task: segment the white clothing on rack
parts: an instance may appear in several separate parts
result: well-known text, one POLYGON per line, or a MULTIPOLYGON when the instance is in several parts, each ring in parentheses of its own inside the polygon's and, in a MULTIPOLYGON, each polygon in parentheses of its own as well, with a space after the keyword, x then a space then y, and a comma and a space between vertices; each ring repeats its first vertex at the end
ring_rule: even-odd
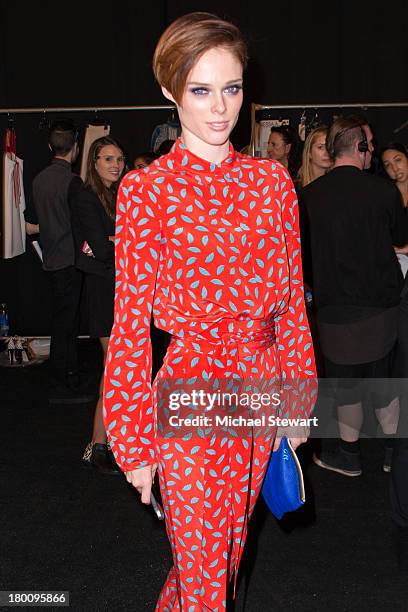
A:
POLYGON ((6 260, 18 256, 25 252, 26 242, 26 238, 24 212, 26 207, 23 184, 23 160, 18 157, 13 153, 5 152, 3 155, 3 221, 4 251, 3 255, 6 260))
POLYGON ((110 125, 88 125, 86 129, 83 147, 82 148, 82 154, 80 171, 80 175, 83 181, 85 181, 86 173, 86 169, 89 150, 92 143, 97 139, 104 136, 108 136, 110 132, 110 125))

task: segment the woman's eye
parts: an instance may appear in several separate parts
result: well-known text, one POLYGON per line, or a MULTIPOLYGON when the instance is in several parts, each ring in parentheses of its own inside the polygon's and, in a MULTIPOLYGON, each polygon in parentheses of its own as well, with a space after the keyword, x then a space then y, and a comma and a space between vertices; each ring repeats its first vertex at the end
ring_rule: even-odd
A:
POLYGON ((191 90, 194 95, 205 95, 208 91, 207 89, 203 88, 194 88, 191 90))
POLYGON ((234 95, 238 94, 242 87, 238 85, 233 85, 225 89, 227 94, 231 94, 234 95))

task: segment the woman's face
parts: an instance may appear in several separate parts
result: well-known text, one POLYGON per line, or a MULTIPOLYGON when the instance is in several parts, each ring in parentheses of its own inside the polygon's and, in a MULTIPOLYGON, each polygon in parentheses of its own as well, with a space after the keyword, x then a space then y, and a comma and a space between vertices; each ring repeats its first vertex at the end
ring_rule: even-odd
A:
POLYGON ((408 182, 408 157, 399 151, 392 149, 387 149, 382 155, 382 161, 385 169, 390 178, 398 183, 404 183, 408 182))
POLYGON ((140 170, 148 166, 148 164, 144 158, 143 156, 141 157, 136 157, 134 161, 134 169, 140 170))
POLYGON ((109 188, 115 182, 119 180, 123 172, 125 164, 125 161, 123 153, 119 148, 113 145, 106 145, 100 149, 99 153, 95 162, 95 167, 98 174, 105 186, 109 188))
POLYGON ((310 154, 311 161, 313 165, 320 169, 324 169, 325 170, 331 167, 332 163, 331 159, 328 153, 326 146, 326 134, 321 132, 315 139, 311 147, 310 154))
POLYGON ((278 132, 272 131, 269 136, 267 148, 267 153, 269 158, 274 159, 281 162, 287 160, 290 150, 292 144, 286 144, 282 135, 278 132))
MULTIPOLYGON (((215 47, 204 53, 197 62, 189 74, 181 101, 177 106, 180 121, 182 128, 182 137, 185 145, 194 153, 201 157, 210 159, 214 152, 214 146, 221 147, 229 142, 229 136, 237 121, 243 98, 242 86, 243 80, 243 71, 241 63, 233 53, 227 49, 220 47, 215 47)), ((173 98, 167 90, 163 89, 163 94, 174 102, 173 98)))

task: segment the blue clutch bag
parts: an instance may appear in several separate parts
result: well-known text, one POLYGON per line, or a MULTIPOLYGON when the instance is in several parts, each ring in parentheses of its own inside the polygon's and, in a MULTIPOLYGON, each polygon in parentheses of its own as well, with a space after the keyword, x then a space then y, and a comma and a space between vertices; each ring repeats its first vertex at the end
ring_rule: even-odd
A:
POLYGON ((294 450, 289 441, 286 437, 282 437, 278 450, 272 453, 262 487, 262 495, 269 509, 278 519, 282 518, 284 514, 295 510, 305 503, 305 494, 303 474, 298 458, 294 450))

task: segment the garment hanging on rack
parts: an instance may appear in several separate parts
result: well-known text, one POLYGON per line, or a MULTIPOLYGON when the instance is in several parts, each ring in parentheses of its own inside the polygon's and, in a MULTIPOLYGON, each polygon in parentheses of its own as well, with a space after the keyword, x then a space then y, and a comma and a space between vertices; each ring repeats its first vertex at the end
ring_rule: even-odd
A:
POLYGON ((93 142, 97 139, 104 136, 108 136, 110 132, 110 126, 106 124, 104 125, 95 125, 89 124, 86 129, 84 141, 82 149, 81 165, 80 170, 80 175, 83 181, 85 181, 86 174, 87 160, 90 147, 93 142))
POLYGON ((316 108, 314 114, 306 126, 306 135, 311 131, 316 128, 320 126, 323 123, 321 119, 317 110, 316 108))
POLYGON ((3 255, 5 259, 13 258, 25 252, 26 242, 24 211, 26 207, 23 184, 23 160, 16 156, 16 133, 14 128, 8 128, 6 131, 5 146, 3 157, 3 255))
POLYGON ((298 126, 298 133, 299 139, 301 142, 305 142, 306 136, 307 127, 306 122, 307 124, 307 117, 306 112, 307 111, 303 110, 298 126))
POLYGON ((162 143, 167 140, 176 140, 181 133, 181 127, 178 119, 173 116, 163 124, 159 124, 154 130, 151 139, 150 149, 155 152, 157 151, 162 143))

